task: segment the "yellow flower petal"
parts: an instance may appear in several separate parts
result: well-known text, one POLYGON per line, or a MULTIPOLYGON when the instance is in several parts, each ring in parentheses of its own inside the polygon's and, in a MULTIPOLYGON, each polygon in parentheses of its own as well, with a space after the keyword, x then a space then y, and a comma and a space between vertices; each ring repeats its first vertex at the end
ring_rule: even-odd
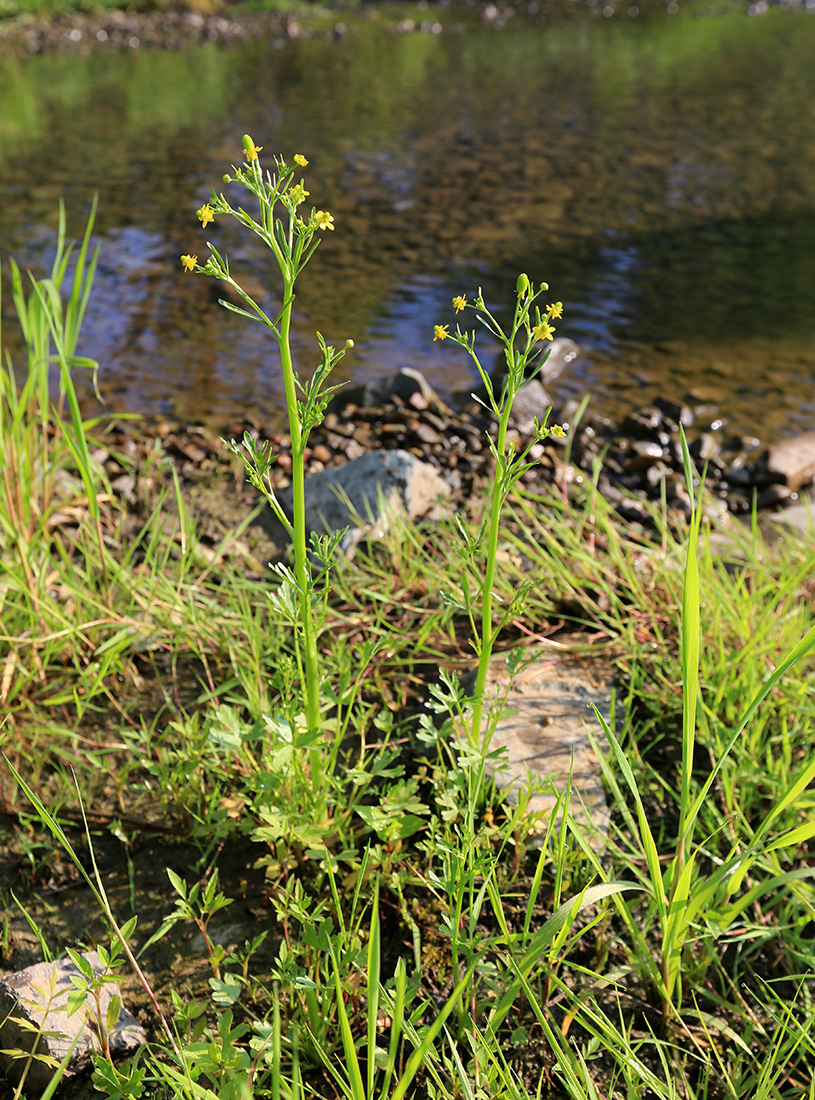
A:
POLYGON ((294 159, 295 163, 302 167, 306 167, 309 163, 308 159, 304 156, 298 153, 294 155, 294 159))
POLYGON ((302 184, 297 184, 289 189, 288 193, 288 198, 294 205, 298 205, 303 202, 310 192, 304 188, 302 184))
POLYGON ((184 255, 180 257, 182 264, 186 272, 192 272, 197 264, 197 256, 189 255, 184 255))
POLYGON ((211 206, 206 202, 196 213, 201 222, 202 227, 206 227, 209 222, 214 222, 214 212, 211 206))
POLYGON ((544 320, 532 327, 532 333, 536 340, 553 339, 553 334, 556 330, 544 320))
POLYGON ((437 340, 443 340, 449 337, 449 325, 434 325, 434 342, 437 340))

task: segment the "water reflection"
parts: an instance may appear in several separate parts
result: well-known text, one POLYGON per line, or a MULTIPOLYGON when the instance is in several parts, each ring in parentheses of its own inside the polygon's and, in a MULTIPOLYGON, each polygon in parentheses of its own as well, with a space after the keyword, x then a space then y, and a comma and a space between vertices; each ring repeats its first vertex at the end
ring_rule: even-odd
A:
POLYGON ((315 355, 314 328, 336 343, 353 336, 358 347, 342 368, 367 377, 407 364, 424 370, 446 395, 469 387, 475 374, 462 352, 432 342, 433 323, 452 320, 450 298, 482 287, 489 302, 507 303, 518 269, 547 280, 567 311, 560 329, 588 350, 557 390, 566 395, 592 388, 595 404, 614 415, 658 391, 676 397, 695 387, 726 402, 731 424, 747 428, 760 416, 766 435, 810 426, 815 355, 815 142, 810 105, 815 99, 815 19, 793 11, 772 11, 760 20, 734 16, 515 26, 499 31, 442 12, 443 33, 387 36, 363 17, 351 24, 344 42, 252 43, 227 51, 207 47, 184 53, 48 57, 0 64, 0 227, 3 249, 42 271, 52 247, 58 196, 65 195, 74 233, 97 190, 102 258, 88 319, 86 352, 101 359, 101 385, 113 408, 222 419, 247 408, 273 417, 281 402, 276 360, 262 330, 223 312, 206 280, 180 275, 180 253, 204 254, 207 235, 258 288, 269 280, 264 249, 223 223, 199 230, 193 212, 237 155, 245 129, 268 149, 309 155, 308 184, 314 201, 335 213, 337 232, 325 240, 298 293, 294 333, 304 372, 315 355))

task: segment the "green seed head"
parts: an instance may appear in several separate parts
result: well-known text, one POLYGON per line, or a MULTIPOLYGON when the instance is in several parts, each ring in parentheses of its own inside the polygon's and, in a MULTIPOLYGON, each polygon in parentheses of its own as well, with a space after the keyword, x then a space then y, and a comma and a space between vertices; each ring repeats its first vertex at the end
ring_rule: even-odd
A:
POLYGON ((519 297, 524 297, 529 289, 529 280, 527 274, 521 273, 518 277, 516 284, 516 289, 519 297))

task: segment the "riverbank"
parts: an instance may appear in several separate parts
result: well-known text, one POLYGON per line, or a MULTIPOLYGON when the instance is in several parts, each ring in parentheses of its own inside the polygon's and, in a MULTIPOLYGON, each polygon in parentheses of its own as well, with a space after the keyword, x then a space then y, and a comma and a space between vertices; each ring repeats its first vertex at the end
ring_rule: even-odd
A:
MULTIPOLYGON (((520 20, 536 26, 588 17, 636 19, 694 9, 692 5, 669 0, 640 0, 636 5, 598 0, 533 0, 520 8, 507 2, 495 3, 430 4, 425 0, 415 4, 355 5, 349 7, 302 4, 283 10, 277 5, 260 11, 257 5, 194 3, 174 4, 170 10, 157 10, 149 3, 143 11, 138 3, 119 8, 78 6, 73 10, 62 3, 53 10, 39 4, 29 10, 23 0, 18 4, 9 3, 0 17, 0 54, 25 55, 59 52, 83 55, 104 51, 179 50, 209 43, 225 48, 256 38, 280 41, 320 38, 343 40, 357 21, 378 22, 386 34, 439 34, 446 30, 462 34, 471 22, 482 22, 499 30, 520 20)), ((717 6, 717 11, 744 9, 748 15, 761 15, 771 6, 767 0, 717 6)), ((807 0, 773 0, 774 5, 807 10, 807 0)))
MULTIPOLYGON (((0 805, 2 809, 0 1055, 13 1096, 56 1085, 66 1044, 41 1002, 58 999, 49 959, 62 957, 72 1006, 91 1014, 68 1095, 136 1100, 304 1100, 457 1100, 462 1096, 589 1100, 623 1091, 632 1100, 771 1096, 805 1098, 811 1090, 813 946, 813 571, 812 530, 765 542, 759 523, 739 524, 765 492, 791 499, 815 474, 812 436, 770 447, 729 429, 721 410, 697 394, 632 409, 616 423, 559 394, 562 377, 580 384, 576 344, 552 336, 563 305, 523 273, 505 286, 514 323, 506 336, 480 290, 475 305, 460 293, 423 317, 428 347, 472 342, 449 328, 468 307, 503 341, 504 356, 484 356, 481 394, 442 397, 413 369, 325 392, 341 354, 320 335, 321 366, 297 379, 291 365, 313 361, 290 343, 294 268, 334 216, 302 205, 305 188, 284 164, 277 185, 257 173, 259 146, 246 134, 240 176, 269 189, 257 229, 284 269, 284 301, 265 318, 278 343, 295 440, 244 413, 217 431, 181 418, 84 421, 78 385, 96 364, 74 355, 96 268, 93 215, 69 266, 63 208, 50 280, 11 278, 23 342, 0 361, 0 607, 0 805), (275 203, 288 212, 290 232, 268 236, 275 203), (50 1062, 25 1052, 32 1031, 47 1040, 50 1062), (489 369, 511 362, 510 389, 489 369), (299 426, 313 428, 307 451, 297 446, 299 426), (298 495, 299 454, 311 480, 298 495), (123 997, 104 1004, 116 977, 123 997)), ((209 391, 218 372, 194 373, 192 349, 211 356, 215 329, 195 326, 220 291, 179 271, 203 270, 188 244, 169 247, 176 286, 202 288, 183 313, 186 353, 173 364, 189 390, 209 391)), ((229 212, 217 195, 197 210, 202 225, 229 212)), ((114 324, 121 315, 103 286, 100 316, 114 324)))
MULTIPOLYGON (((164 867, 191 885, 197 878, 234 900, 223 915, 184 906, 143 960, 160 1003, 196 1013, 208 1036, 222 1034, 224 1006, 258 1037, 278 1009, 301 1036, 300 1070, 309 1086, 333 1093, 317 1050, 341 1050, 340 1003, 333 997, 331 954, 310 946, 325 911, 348 957, 336 964, 353 997, 369 941, 371 889, 378 882, 385 987, 408 960, 427 1024, 449 997, 459 941, 445 932, 452 899, 432 884, 450 859, 476 892, 461 908, 475 936, 467 950, 502 967, 494 977, 469 978, 486 1007, 513 988, 512 970, 504 972, 505 920, 534 947, 563 896, 578 896, 600 878, 642 878, 641 840, 612 753, 595 725, 609 812, 599 863, 575 823, 563 834, 511 803, 464 748, 432 721, 450 677, 472 668, 467 614, 446 596, 459 584, 462 530, 476 538, 492 471, 483 423, 474 409, 451 411, 413 371, 341 395, 313 440, 307 463, 312 474, 396 447, 434 467, 451 487, 450 507, 429 521, 394 520, 337 563, 320 633, 320 650, 339 725, 329 819, 315 818, 303 744, 295 773, 270 769, 269 753, 284 761, 290 736, 270 723, 292 673, 285 605, 275 601, 267 562, 286 562, 280 528, 253 512, 257 497, 216 436, 199 426, 160 422, 114 426, 87 441, 99 482, 99 529, 67 452, 46 505, 36 585, 27 590, 19 542, 4 543, 3 746, 8 759, 59 818, 84 862, 88 856, 74 774, 110 900, 121 918, 137 914, 141 946, 174 909, 164 867), (314 1025, 291 983, 306 979, 320 990, 321 1031, 311 1049, 314 1025), (478 900, 487 864, 500 892, 487 915, 478 900), (513 914, 510 897, 530 898, 513 914)), ((499 632, 498 651, 540 654, 557 677, 553 654, 572 653, 591 680, 599 667, 616 666, 617 725, 649 823, 667 856, 676 827, 681 623, 687 501, 662 489, 655 500, 647 462, 631 517, 596 490, 604 445, 581 464, 575 431, 546 448, 509 501, 500 543, 495 597, 515 610, 499 632)), ((643 1097, 712 1071, 687 1062, 700 1004, 709 1058, 741 1082, 735 1095, 746 1097, 778 1047, 763 983, 796 1014, 794 975, 809 963, 807 843, 771 858, 750 873, 755 913, 740 913, 724 940, 693 934, 684 966, 706 951, 704 986, 685 978, 698 1006, 665 1024, 675 1055, 667 1060, 634 1033, 658 1027, 663 1010, 644 958, 661 952, 653 908, 645 900, 580 919, 530 987, 534 1016, 519 999, 500 1040, 519 1083, 532 1096, 543 1076, 554 1084, 541 1095, 562 1096, 557 1080, 603 1023, 593 1079, 601 1088, 623 1071, 631 1076, 631 1095, 643 1097), (761 952, 733 952, 729 939, 760 930, 761 952), (791 895, 781 881, 790 871, 802 885, 791 895), (620 1010, 632 1031, 616 1029, 620 1010), (728 996, 736 973, 741 997, 728 996), (615 993, 602 994, 613 971, 615 993)), ((741 814, 739 849, 761 828, 762 806, 781 802, 807 752, 812 706, 808 668, 777 683, 759 724, 751 724, 729 756, 724 747, 747 698, 812 622, 813 550, 793 533, 775 547, 736 525, 701 572, 702 667, 706 713, 696 732, 701 784, 714 761, 721 770, 721 797, 702 806, 703 832, 733 858, 724 824, 741 814)), ((1 872, 6 914, 5 967, 16 970, 71 945, 105 942, 101 917, 63 847, 38 828, 30 806, 6 772, 1 790, 7 831, 1 872)), ((121 970, 125 1000, 158 1045, 165 1041, 143 988, 121 970)), ((797 1080, 793 1042, 806 1020, 792 1015, 777 1070, 797 1080)), ((286 494, 288 440, 274 439, 273 485, 286 494)), ((109 1095, 81 1074, 67 1086, 70 1098, 109 1095)), ((795 802, 771 834, 798 828, 804 810, 795 802)), ((658 423, 641 411, 660 447, 672 409, 658 423)), ((636 454, 637 436, 614 433, 620 453, 636 454)), ((228 433, 262 436, 257 425, 235 423, 228 433)), ((483 1059, 499 1059, 497 1043, 484 1038, 483 1059)), ((168 1050, 149 1070, 157 1085, 168 1050)), ((277 1056, 291 1073, 290 1052, 277 1056)))

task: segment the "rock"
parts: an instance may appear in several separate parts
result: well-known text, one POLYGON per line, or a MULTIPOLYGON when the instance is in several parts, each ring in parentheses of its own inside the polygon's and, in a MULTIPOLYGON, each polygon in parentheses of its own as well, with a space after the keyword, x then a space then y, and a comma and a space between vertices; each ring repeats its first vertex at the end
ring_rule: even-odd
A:
POLYGON ((646 406, 626 416, 623 421, 620 428, 621 433, 636 439, 652 439, 660 429, 663 421, 663 414, 659 409, 653 406, 646 406))
MULTIPOLYGON (((68 994, 74 987, 70 977, 79 975, 79 971, 73 962, 66 958, 52 963, 40 963, 0 979, 0 1062, 12 1077, 19 1077, 26 1059, 11 1059, 6 1052, 12 1050, 30 1050, 38 1029, 44 1030, 36 1051, 60 1063, 76 1038, 80 1036, 66 1075, 70 1076, 89 1065, 94 1042, 86 1021, 92 1000, 69 1017, 66 1011, 68 994), (29 1026, 22 1025, 16 1020, 24 1020, 29 1026)), ((147 1042, 147 1034, 132 1015, 122 1006, 109 1040, 112 1052, 122 1055, 132 1053, 147 1042)), ((54 1075, 53 1066, 36 1060, 31 1062, 25 1088, 42 1092, 54 1075)), ((117 985, 111 982, 103 985, 100 996, 102 1014, 106 1013, 112 997, 121 993, 117 985)), ((82 954, 97 974, 104 972, 97 954, 93 951, 82 954)))
POLYGON ((569 364, 575 360, 580 354, 580 346, 574 341, 567 338, 556 338, 549 344, 548 356, 536 378, 545 385, 550 383, 562 374, 569 364))
POLYGON ((632 443, 631 450, 631 455, 626 464, 626 471, 632 473, 647 470, 664 459, 663 447, 658 442, 651 440, 637 440, 632 443))
POLYGON ((510 422, 522 435, 532 435, 535 431, 535 418, 542 424, 549 408, 554 404, 551 398, 540 381, 536 378, 522 385, 516 396, 513 404, 510 422))
POLYGON ((312 458, 317 461, 327 464, 332 460, 332 452, 325 444, 317 444, 313 449, 312 454, 312 458))
POLYGON ((815 502, 810 494, 803 494, 798 501, 767 515, 761 517, 760 524, 762 531, 771 541, 775 541, 784 530, 794 530, 811 538, 815 530, 815 502))
MULTIPOLYGON (((555 380, 580 353, 580 347, 573 341, 566 338, 556 338, 548 347, 548 357, 539 370, 521 389, 516 397, 516 405, 522 391, 536 383, 545 391, 545 386, 555 380)), ((491 375, 490 379, 497 400, 500 395, 507 371, 504 359, 491 375)), ((483 402, 487 396, 484 385, 479 385, 475 391, 475 396, 483 402)), ((550 399, 544 406, 543 411, 552 403, 550 399)))
MULTIPOLYGON (((509 763, 507 769, 495 774, 499 786, 519 789, 534 780, 544 788, 530 798, 529 811, 548 815, 555 809, 558 797, 571 782, 570 812, 577 822, 587 827, 587 838, 595 849, 602 848, 608 833, 609 814, 601 779, 601 770, 587 733, 590 728, 602 745, 604 738, 601 727, 589 705, 593 702, 608 720, 610 709, 609 670, 607 666, 593 665, 547 647, 518 673, 506 697, 506 704, 492 737, 489 750, 506 747, 509 763)), ((505 659, 497 656, 491 663, 486 692, 489 697, 503 699, 509 683, 505 659)))
POLYGON ((690 426, 694 420, 694 413, 690 407, 682 403, 676 402, 663 397, 657 397, 653 403, 654 407, 663 413, 667 419, 677 425, 677 430, 680 425, 686 428, 690 426))
POLYGON ((721 451, 720 443, 711 432, 703 432, 689 447, 690 454, 697 461, 705 463, 717 458, 721 451))
POLYGON ((781 484, 772 484, 763 490, 759 495, 756 502, 756 506, 759 510, 772 508, 789 500, 794 496, 793 492, 788 486, 781 484))
POLYGON ((429 408, 447 416, 451 411, 429 384, 421 372, 408 368, 404 368, 392 375, 361 384, 345 386, 334 396, 329 404, 329 410, 341 411, 351 404, 376 408, 392 403, 394 398, 413 407, 429 408))
MULTIPOLYGON (((365 454, 341 467, 323 471, 306 479, 306 523, 310 531, 324 532, 349 527, 341 546, 350 555, 366 534, 381 537, 401 512, 413 520, 429 515, 433 516, 440 500, 449 497, 450 489, 433 467, 403 450, 379 450, 365 454)), ((281 495, 281 503, 288 512, 291 508, 291 491, 281 495)))
POLYGON ((784 440, 771 446, 762 458, 761 464, 767 476, 767 480, 784 484, 793 492, 802 485, 811 481, 815 475, 815 433, 806 433, 793 438, 784 440))

